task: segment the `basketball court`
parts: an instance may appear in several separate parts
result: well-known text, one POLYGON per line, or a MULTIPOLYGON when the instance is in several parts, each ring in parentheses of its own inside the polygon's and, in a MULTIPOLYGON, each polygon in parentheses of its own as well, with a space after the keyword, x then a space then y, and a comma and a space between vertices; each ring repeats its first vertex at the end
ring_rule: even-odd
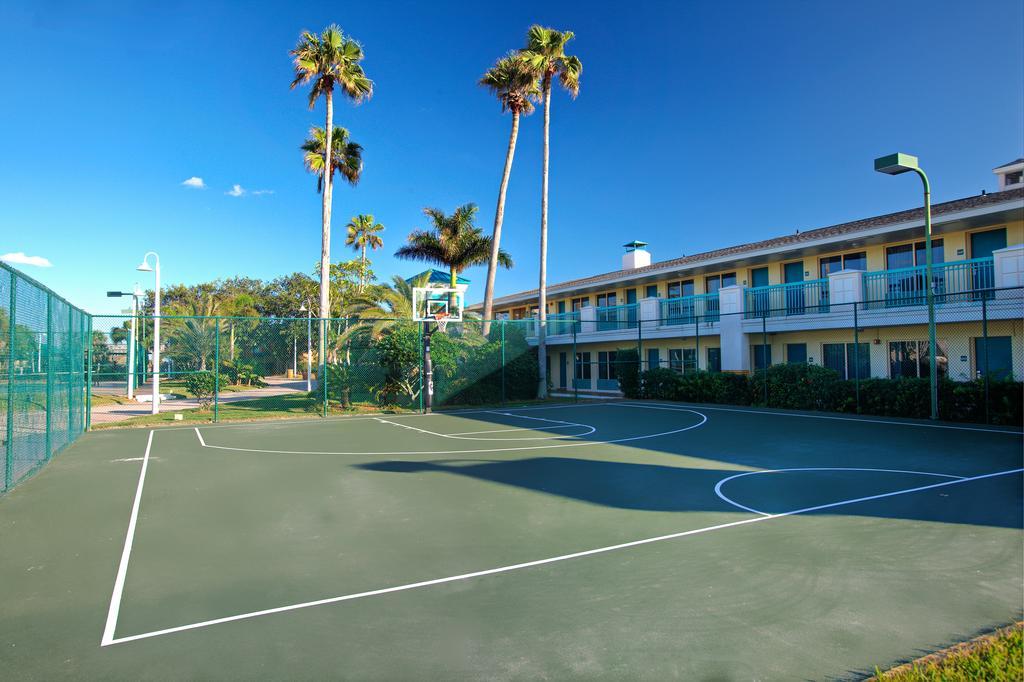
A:
POLYGON ((1022 440, 1019 431, 881 419, 624 401, 437 413, 351 417, 89 433, 3 500, 1 577, 7 668, 22 677, 455 679, 464 678, 853 678, 1022 616, 1022 440))

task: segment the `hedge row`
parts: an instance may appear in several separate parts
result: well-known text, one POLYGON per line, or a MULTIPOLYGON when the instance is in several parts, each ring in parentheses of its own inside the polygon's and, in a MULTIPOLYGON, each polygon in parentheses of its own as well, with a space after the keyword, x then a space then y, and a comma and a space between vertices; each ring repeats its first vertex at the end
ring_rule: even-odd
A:
MULTIPOLYGON (((865 379, 858 383, 841 379, 837 372, 817 365, 785 364, 749 375, 697 371, 680 374, 673 370, 662 368, 639 372, 628 367, 620 369, 620 384, 626 397, 661 400, 841 412, 908 418, 928 418, 930 414, 929 382, 927 378, 865 379)), ((990 380, 988 390, 988 415, 986 420, 985 383, 981 380, 967 382, 939 379, 939 418, 944 420, 1021 426, 1024 422, 1024 383, 1006 380, 990 380)))

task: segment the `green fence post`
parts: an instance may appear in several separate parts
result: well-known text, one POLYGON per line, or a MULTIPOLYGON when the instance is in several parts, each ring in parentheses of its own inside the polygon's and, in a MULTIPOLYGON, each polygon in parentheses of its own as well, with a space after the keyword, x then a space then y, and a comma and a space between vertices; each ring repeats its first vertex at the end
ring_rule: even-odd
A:
POLYGON ((67 332, 66 340, 67 350, 66 399, 68 408, 67 427, 68 438, 65 445, 70 443, 73 430, 73 411, 70 404, 73 391, 71 387, 72 383, 72 377, 74 370, 72 335, 74 310, 69 304, 68 309, 67 332))
POLYGON ((984 348, 983 359, 983 369, 984 401, 985 407, 985 424, 990 423, 990 390, 989 367, 988 329, 987 320, 987 298, 983 292, 982 299, 982 336, 984 348))
POLYGON ((573 363, 572 382, 574 394, 574 402, 578 403, 579 399, 578 392, 578 385, 576 377, 577 372, 580 365, 577 353, 577 335, 575 322, 574 320, 573 329, 572 359, 573 363))
POLYGON ((766 316, 762 316, 762 342, 761 354, 763 365, 763 386, 765 407, 769 407, 768 381, 768 366, 770 365, 771 353, 767 343, 766 320, 766 316))
POLYGON ((53 373, 52 350, 53 345, 52 312, 53 300, 49 293, 47 296, 47 310, 46 331, 47 345, 46 360, 47 364, 46 377, 46 409, 45 432, 45 447, 47 460, 49 458, 52 448, 52 422, 51 418, 52 410, 52 395, 53 373))
POLYGON ((213 422, 217 423, 219 419, 219 382, 220 370, 219 359, 221 323, 221 318, 217 315, 215 323, 215 356, 214 363, 215 367, 214 410, 213 422))
POLYGON ((93 325, 93 317, 88 315, 87 336, 85 341, 87 350, 87 385, 85 407, 85 430, 91 430, 91 401, 93 385, 92 378, 92 373, 93 361, 92 357, 93 349, 92 343, 93 325))
MULTIPOLYGON (((699 344, 700 340, 699 327, 700 315, 696 313, 694 322, 695 326, 695 352, 696 358, 697 368, 698 372, 700 368, 700 359, 699 344)), ((707 368, 707 371, 710 371, 710 368, 707 368)))
POLYGON ((419 356, 419 370, 418 374, 419 378, 419 411, 425 414, 424 395, 424 355, 423 332, 426 322, 419 322, 417 325, 417 344, 419 356))
POLYGON ((8 389, 6 435, 5 474, 4 490, 9 490, 13 483, 13 428, 15 395, 14 390, 14 365, 16 338, 15 334, 16 324, 16 300, 17 276, 12 272, 10 276, 10 286, 8 344, 8 372, 7 383, 8 389))
POLYGON ((642 326, 643 321, 638 310, 637 317, 637 329, 638 333, 637 338, 637 343, 638 361, 637 366, 638 372, 642 371, 643 363, 642 326))
POLYGON ((855 367, 854 371, 855 385, 855 394, 856 412, 860 413, 861 409, 860 404, 859 349, 859 334, 858 311, 858 302, 853 302, 854 320, 854 351, 855 367))
POLYGON ((503 319, 500 326, 501 336, 501 400, 503 406, 506 402, 506 367, 505 328, 505 320, 503 319))

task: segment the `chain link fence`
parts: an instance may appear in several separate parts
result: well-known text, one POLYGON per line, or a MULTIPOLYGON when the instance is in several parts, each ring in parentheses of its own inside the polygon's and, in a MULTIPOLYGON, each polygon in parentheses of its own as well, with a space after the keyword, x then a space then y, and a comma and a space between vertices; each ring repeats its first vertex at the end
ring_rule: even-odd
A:
POLYGON ((88 315, 34 280, 0 262, 0 437, 3 447, 0 463, 0 492, 6 491, 35 472, 85 430, 86 414, 86 351, 90 320, 88 315))
POLYGON ((922 300, 887 299, 847 304, 830 304, 825 296, 816 296, 812 306, 803 297, 773 302, 763 301, 740 314, 660 304, 661 315, 644 318, 637 307, 632 316, 602 317, 600 308, 591 327, 587 321, 566 325, 567 333, 549 338, 549 356, 557 359, 553 382, 556 394, 611 395, 620 392, 628 397, 920 418, 930 417, 930 362, 937 363, 939 419, 1021 426, 1024 403, 1024 289, 988 289, 935 297, 936 349, 929 342, 927 307, 922 300))
MULTIPOLYGON (((420 410, 424 407, 423 324, 403 319, 207 317, 163 316, 159 318, 161 335, 160 372, 161 412, 200 410, 210 419, 342 413, 364 409, 420 410)), ((434 407, 499 404, 536 398, 537 377, 536 350, 527 343, 525 323, 495 321, 485 337, 482 320, 449 323, 445 333, 435 332, 432 337, 434 407)), ((94 316, 95 333, 91 357, 92 423, 108 423, 145 415, 150 411, 153 373, 152 340, 155 318, 122 316, 94 316)))

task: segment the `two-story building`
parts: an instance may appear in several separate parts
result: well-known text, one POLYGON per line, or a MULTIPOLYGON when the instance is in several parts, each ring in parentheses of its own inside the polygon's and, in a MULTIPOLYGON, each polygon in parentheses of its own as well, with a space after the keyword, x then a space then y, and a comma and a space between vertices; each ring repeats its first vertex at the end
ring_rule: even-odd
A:
MULTIPOLYGON (((549 286, 546 331, 549 381, 553 388, 617 393, 616 352, 623 348, 638 348, 643 368, 662 366, 682 372, 697 370, 747 372, 780 362, 806 362, 828 366, 847 378, 925 376, 933 354, 942 374, 961 381, 985 374, 1024 377, 1024 327, 1021 320, 1024 277, 1024 158, 996 168, 999 191, 932 205, 932 277, 938 327, 936 354, 928 345, 925 274, 924 213, 918 208, 655 262, 643 241, 627 243, 620 269, 549 286)), ((538 291, 530 290, 495 299, 495 319, 524 320, 535 343, 538 291)))

